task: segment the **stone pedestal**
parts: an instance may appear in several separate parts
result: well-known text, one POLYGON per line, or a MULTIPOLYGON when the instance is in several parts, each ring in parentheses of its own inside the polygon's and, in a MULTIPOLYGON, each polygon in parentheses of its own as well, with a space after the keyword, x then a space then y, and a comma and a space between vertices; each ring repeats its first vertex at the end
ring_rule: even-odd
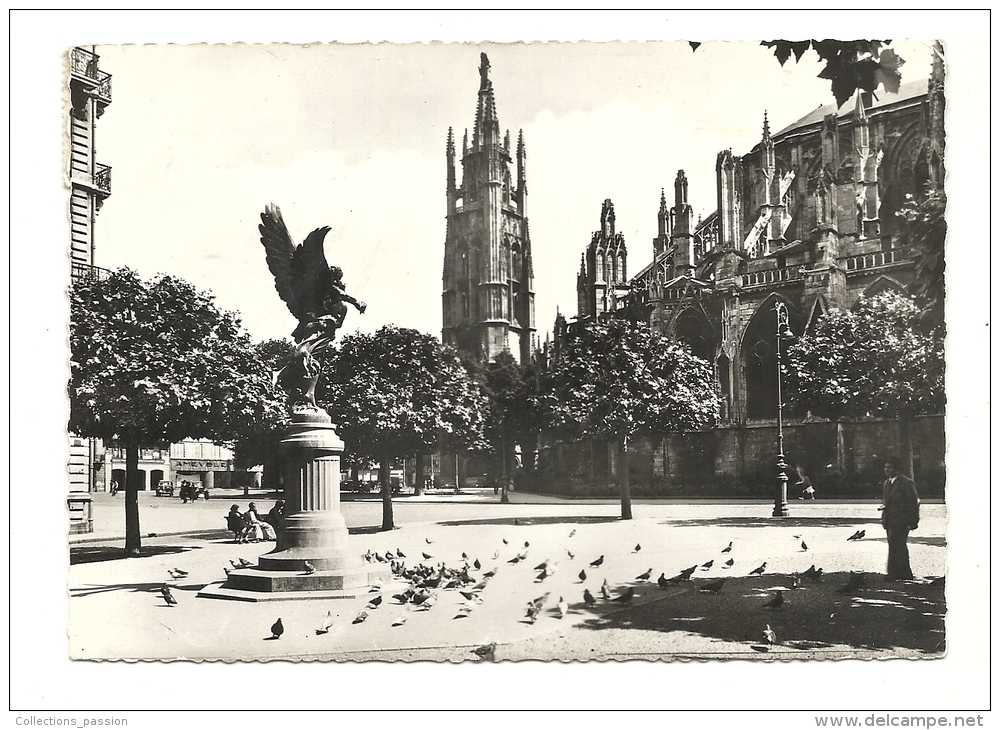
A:
POLYGON ((293 422, 279 447, 285 456, 285 518, 277 533, 275 550, 259 557, 259 566, 232 571, 224 585, 206 588, 199 596, 255 601, 297 598, 352 597, 373 583, 387 581, 391 576, 387 566, 368 564, 360 554, 350 554, 347 543, 348 531, 340 509, 340 456, 344 447, 325 411, 318 409, 293 414, 293 422))

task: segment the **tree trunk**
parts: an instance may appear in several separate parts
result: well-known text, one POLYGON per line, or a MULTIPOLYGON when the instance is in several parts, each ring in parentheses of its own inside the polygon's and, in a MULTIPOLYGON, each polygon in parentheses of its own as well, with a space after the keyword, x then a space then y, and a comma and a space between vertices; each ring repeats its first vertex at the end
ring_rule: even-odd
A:
POLYGON ((124 505, 125 513, 125 557, 139 557, 141 549, 141 535, 139 517, 138 498, 141 476, 138 468, 139 454, 139 447, 135 445, 126 445, 126 469, 124 505))
POLYGON ((915 480, 913 465, 912 420, 911 414, 904 414, 899 417, 900 449, 899 457, 902 464, 902 472, 915 480))
POLYGON ((391 480, 390 475, 390 456, 388 452, 384 450, 380 466, 379 474, 382 494, 383 516, 382 530, 390 530, 394 529, 391 480))
POLYGON ((619 442, 621 451, 621 458, 619 461, 621 469, 620 479, 621 516, 622 520, 632 520, 630 485, 630 481, 628 447, 628 437, 622 437, 619 442))

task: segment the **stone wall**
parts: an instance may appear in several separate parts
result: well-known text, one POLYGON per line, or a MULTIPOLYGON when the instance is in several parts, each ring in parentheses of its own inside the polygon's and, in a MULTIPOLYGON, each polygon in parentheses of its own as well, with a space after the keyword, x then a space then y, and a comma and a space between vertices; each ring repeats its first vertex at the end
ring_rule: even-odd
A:
MULTIPOLYGON (((661 439, 633 441, 629 449, 629 466, 633 496, 706 496, 729 497, 772 496, 776 482, 777 428, 773 423, 678 434, 666 434, 661 439)), ((901 452, 899 425, 896 421, 870 420, 838 423, 818 421, 793 423, 783 427, 784 451, 789 468, 789 497, 796 498, 794 465, 801 464, 821 497, 879 498, 885 458, 901 452)), ((537 474, 522 476, 524 489, 580 496, 617 493, 617 459, 610 443, 586 442, 553 442, 540 448, 537 474)), ((914 473, 921 496, 943 497, 945 481, 945 436, 943 416, 916 417, 913 424, 914 473)))

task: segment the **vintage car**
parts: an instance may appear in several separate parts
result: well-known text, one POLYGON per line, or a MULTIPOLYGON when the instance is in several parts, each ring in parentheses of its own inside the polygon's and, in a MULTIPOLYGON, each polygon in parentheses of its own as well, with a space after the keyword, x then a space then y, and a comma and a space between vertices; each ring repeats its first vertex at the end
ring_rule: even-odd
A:
POLYGON ((162 480, 157 485, 155 489, 156 496, 174 496, 174 485, 172 481, 162 480))

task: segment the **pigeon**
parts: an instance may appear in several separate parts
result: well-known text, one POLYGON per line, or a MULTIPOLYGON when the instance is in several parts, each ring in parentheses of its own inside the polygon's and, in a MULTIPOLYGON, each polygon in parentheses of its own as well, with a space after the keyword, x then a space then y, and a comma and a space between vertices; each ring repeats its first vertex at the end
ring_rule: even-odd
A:
POLYGON ((765 607, 773 610, 782 606, 784 602, 784 595, 782 591, 777 591, 772 599, 765 603, 765 607))
POLYGON ((465 605, 460 607, 457 614, 452 619, 467 618, 473 609, 472 606, 465 605))
POLYGON ((801 549, 804 551, 808 551, 808 546, 804 540, 802 541, 801 542, 801 549))
POLYGON ((849 541, 855 541, 863 539, 865 537, 866 531, 863 529, 857 531, 846 539, 849 541))
POLYGON ((675 576, 669 579, 669 582, 680 582, 689 580, 697 568, 697 566, 692 566, 683 570, 675 576))
POLYGON ((488 579, 494 576, 499 568, 497 568, 496 567, 483 574, 483 579, 488 579))
POLYGON ((727 569, 731 568, 734 564, 734 560, 730 557, 723 565, 723 569, 727 569))
POLYGON ((173 606, 178 604, 177 600, 173 595, 171 591, 169 586, 163 585, 160 590, 161 595, 168 606, 173 606))
POLYGON ((276 622, 272 625, 271 630, 273 640, 274 639, 279 639, 284 632, 284 627, 281 618, 278 618, 276 622))
POLYGON ((568 604, 561 595, 557 604, 557 608, 559 612, 560 619, 564 618, 568 611, 568 604))
POLYGON ((527 608, 526 616, 529 622, 533 624, 537 620, 537 616, 541 609, 531 602, 530 601, 527 608))
POLYGON ((462 552, 461 557, 463 560, 468 561, 468 556, 466 552, 462 552))
POLYGON ((813 578, 817 571, 815 564, 812 564, 807 570, 802 573, 802 576, 808 578, 813 578))
POLYGON ((713 592, 717 594, 720 592, 727 579, 725 578, 722 578, 705 584, 700 587, 699 590, 705 592, 713 592))
POLYGON ((795 590, 801 588, 801 579, 799 575, 791 575, 791 584, 790 589, 795 590))
POLYGON ((733 544, 731 540, 728 545, 721 552, 724 554, 731 552, 733 544))
POLYGON ((625 592, 612 600, 616 602, 626 603, 630 603, 635 594, 635 588, 630 586, 625 592))
POLYGON ((381 604, 383 599, 381 595, 377 595, 369 602, 367 608, 370 610, 374 610, 378 608, 381 604))
POLYGON ((536 571, 539 571, 547 569, 549 562, 547 559, 533 569, 536 571))
POLYGON ((502 541, 504 545, 505 545, 509 544, 507 539, 506 538, 502 538, 502 541))
POLYGON ((169 572, 173 578, 183 578, 188 576, 190 572, 177 568, 169 570, 169 572))
POLYGON ((633 553, 637 553, 637 552, 641 551, 641 544, 639 544, 637 543, 633 550, 633 553))
POLYGON ((714 564, 714 560, 709 560, 709 561, 701 565, 701 569, 706 571, 710 569, 714 564))
POLYGON ((528 548, 529 546, 529 542, 527 541, 525 541, 524 546, 524 548, 528 548))
POLYGON ((649 580, 652 572, 652 568, 648 569, 648 570, 636 577, 636 581, 645 581, 649 580))
POLYGON ((815 582, 819 581, 821 579, 824 572, 822 568, 817 568, 811 576, 809 576, 812 581, 815 582))
POLYGON ((499 550, 496 550, 493 555, 493 559, 495 560, 499 558, 500 553, 499 550))
POLYGON ((857 572, 851 571, 850 573, 848 582, 836 591, 839 593, 848 593, 853 592, 861 588, 864 582, 865 576, 864 572, 857 572))
POLYGON ((660 588, 666 588, 671 582, 665 577, 665 573, 661 572, 661 576, 656 580, 660 588))
POLYGON ((477 593, 473 592, 464 591, 460 591, 460 593, 467 601, 471 601, 481 603, 482 599, 478 595, 477 593))
POLYGON ((387 551, 385 554, 385 562, 389 562, 391 563, 393 561, 395 557, 391 551, 387 551))
POLYGON ((596 603, 596 599, 594 597, 590 592, 589 589, 585 589, 583 597, 586 604, 589 605, 593 605, 596 603))
POLYGON ((235 569, 239 569, 243 566, 239 563, 231 559, 229 561, 233 568, 235 569))
POLYGON ((568 549, 566 549, 567 554, 568 556, 571 560, 575 558, 575 554, 571 551, 568 549))
POLYGON ((576 534, 576 530, 574 529, 569 533, 569 537, 572 538, 576 534))
POLYGON ((495 661, 495 657, 496 643, 491 643, 491 644, 478 647, 470 652, 477 655, 480 659, 480 661, 495 661))
POLYGON ((304 561, 304 570, 305 574, 311 574, 316 572, 316 568, 308 561, 304 561))
POLYGON ((380 592, 382 588, 381 584, 378 583, 374 583, 369 590, 370 593, 375 593, 380 592))
POLYGON ((750 572, 748 575, 762 575, 766 568, 767 563, 765 560, 762 565, 750 572))
POLYGON ((245 568, 248 567, 252 567, 253 563, 243 558, 239 559, 240 566, 245 568))
POLYGON ((406 622, 408 617, 405 614, 398 617, 391 625, 393 627, 397 627, 402 625, 406 622))
POLYGON ((406 556, 401 550, 397 548, 396 552, 396 556, 397 558, 402 559, 406 558, 406 556))
POLYGON ((413 594, 412 588, 403 593, 393 595, 392 598, 399 602, 400 604, 404 604, 409 602, 413 594))
POLYGON ((233 569, 224 567, 224 571, 227 577, 231 575, 232 570, 233 569))
POLYGON ((597 559, 590 563, 590 567, 595 568, 599 567, 603 564, 604 560, 604 555, 602 555, 597 559))
POLYGON ((425 541, 427 545, 433 544, 431 540, 430 539, 425 537, 425 541))
POLYGON ((480 570, 482 566, 480 561, 478 558, 474 560, 473 566, 475 570, 480 570))
POLYGON ((380 554, 375 552, 374 557, 377 562, 384 563, 386 562, 386 559, 380 554))
POLYGON ((769 624, 766 624, 766 628, 763 632, 762 637, 765 644, 771 646, 777 643, 776 634, 771 628, 769 624))
POLYGON ((585 570, 581 570, 579 574, 578 575, 580 582, 585 582, 587 578, 587 574, 586 574, 585 570))
POLYGON ((373 562, 374 558, 372 553, 370 549, 365 552, 364 558, 366 562, 373 562))
POLYGON ((364 622, 368 617, 367 611, 361 611, 357 616, 352 622, 352 624, 359 624, 364 622))
POLYGON ((545 580, 550 574, 544 569, 535 577, 535 582, 541 582, 545 580))
POLYGON ((610 600, 611 596, 610 595, 609 585, 607 579, 605 579, 600 589, 602 597, 607 600, 610 600))
POLYGON ((425 552, 422 552, 422 556, 424 560, 429 560, 433 558, 433 556, 425 552))
POLYGON ((328 611, 328 612, 320 628, 316 629, 316 634, 319 635, 327 634, 332 626, 334 622, 332 612, 328 611))

